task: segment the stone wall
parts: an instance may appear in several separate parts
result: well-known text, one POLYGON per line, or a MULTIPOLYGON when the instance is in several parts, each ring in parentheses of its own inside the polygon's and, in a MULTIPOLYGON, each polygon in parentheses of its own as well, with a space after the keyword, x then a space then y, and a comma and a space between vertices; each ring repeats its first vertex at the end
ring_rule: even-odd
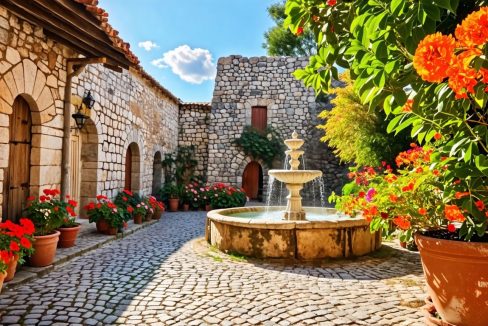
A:
MULTIPOLYGON (((267 106, 267 119, 268 126, 273 126, 281 133, 284 138, 288 138, 295 129, 305 141, 305 164, 307 169, 318 169, 324 171, 325 192, 327 196, 332 190, 339 191, 343 183, 346 171, 326 144, 320 142, 321 132, 316 127, 319 122, 317 116, 323 109, 328 107, 328 103, 317 103, 313 90, 306 89, 301 82, 296 80, 292 75, 295 70, 304 66, 308 63, 308 58, 276 57, 257 57, 247 58, 239 56, 232 56, 219 59, 209 128, 208 163, 208 178, 210 182, 219 181, 226 182, 240 186, 242 182, 242 174, 247 164, 251 161, 251 157, 246 157, 240 148, 236 147, 232 142, 241 135, 244 127, 251 124, 251 107, 256 106, 267 106)), ((280 162, 273 168, 282 168, 284 164, 280 162)), ((263 166, 264 174, 267 175, 267 168, 263 166)), ((264 185, 268 184, 265 178, 264 185)))
POLYGON ((196 175, 206 178, 208 166, 208 127, 210 116, 211 107, 209 103, 188 103, 180 106, 179 125, 180 130, 179 133, 178 146, 194 146, 195 150, 195 157, 198 162, 195 172, 196 175))
MULTIPOLYGON (((151 191, 154 159, 156 153, 175 152, 178 144, 178 102, 156 87, 150 86, 137 72, 129 71, 118 73, 99 65, 91 65, 77 78, 73 80, 73 103, 78 102, 89 89, 96 100, 96 106, 88 113, 92 119, 81 132, 73 128, 72 139, 79 138, 81 143, 78 156, 82 162, 79 168, 82 188, 82 192, 101 193, 112 197, 124 187, 125 157, 129 144, 133 150, 133 177, 132 184, 136 190, 146 194, 151 191)), ((66 58, 78 57, 78 54, 46 37, 41 29, 18 18, 0 5, 0 214, 4 195, 4 180, 11 164, 15 164, 15 159, 9 160, 10 119, 16 98, 20 96, 28 102, 31 111, 32 131, 30 162, 30 194, 35 195, 45 188, 60 187, 63 120, 64 89, 66 81, 66 58)), ((73 165, 80 164, 75 158, 73 165)), ((71 113, 75 112, 74 105, 71 113)))

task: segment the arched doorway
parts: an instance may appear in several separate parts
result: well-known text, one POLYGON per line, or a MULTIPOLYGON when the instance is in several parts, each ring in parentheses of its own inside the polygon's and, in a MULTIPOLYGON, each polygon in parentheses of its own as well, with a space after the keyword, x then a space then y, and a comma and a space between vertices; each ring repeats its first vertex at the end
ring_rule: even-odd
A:
POLYGON ((31 130, 32 124, 31 109, 27 101, 20 96, 15 99, 13 106, 13 112, 10 116, 9 143, 9 162, 5 177, 4 192, 5 196, 2 214, 4 218, 16 221, 21 217, 22 211, 25 206, 26 199, 29 195, 30 182, 31 142, 32 135, 31 130))
MULTIPOLYGON (((71 179, 71 196, 79 201, 78 208, 83 207, 92 201, 96 201, 98 178, 98 135, 96 127, 93 121, 89 118, 81 130, 72 135, 71 140, 71 166, 72 170, 71 179)), ((85 218, 85 210, 79 209, 80 217, 85 218)))
POLYGON ((242 180, 242 186, 248 197, 252 200, 262 200, 263 190, 263 171, 261 165, 255 161, 253 161, 248 164, 244 170, 242 180))
POLYGON ((155 195, 161 189, 162 183, 162 158, 161 151, 160 153, 159 151, 155 153, 153 165, 153 171, 152 190, 152 194, 155 195))
POLYGON ((126 153, 125 166, 125 180, 124 189, 126 189, 137 193, 140 189, 140 155, 139 146, 135 143, 131 143, 128 148, 126 153))

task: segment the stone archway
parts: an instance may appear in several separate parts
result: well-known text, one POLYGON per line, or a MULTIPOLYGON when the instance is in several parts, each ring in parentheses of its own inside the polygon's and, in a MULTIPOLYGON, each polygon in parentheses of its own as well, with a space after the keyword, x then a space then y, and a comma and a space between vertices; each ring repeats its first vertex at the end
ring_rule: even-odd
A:
MULTIPOLYGON (((56 87, 52 88, 47 85, 45 75, 34 62, 28 59, 21 60, 19 53, 15 49, 7 48, 10 52, 10 56, 14 60, 13 64, 4 62, 4 71, 0 77, 0 126, 9 128, 16 100, 21 98, 28 103, 32 127, 31 132, 30 160, 29 195, 37 197, 42 187, 58 187, 61 180, 61 173, 56 173, 56 169, 60 169, 60 161, 62 148, 60 138, 55 136, 62 127, 62 120, 57 113, 52 92, 57 91, 56 87)), ((8 158, 10 150, 10 137, 9 132, 0 132, 0 169, 4 169, 0 177, 0 181, 5 183, 8 170, 11 165, 8 158)), ((0 198, 1 212, 5 215, 6 198, 0 198)), ((3 188, 2 195, 7 194, 3 188)))
MULTIPOLYGON (((72 196, 79 201, 79 207, 83 207, 92 201, 95 201, 98 193, 98 168, 99 160, 98 156, 99 150, 99 135, 95 124, 92 119, 88 119, 83 128, 76 135, 72 135, 71 142, 72 142, 71 151, 71 184, 72 196)), ((80 217, 85 218, 85 210, 79 209, 80 217)))
POLYGON ((158 193, 162 186, 162 180, 163 172, 162 174, 163 169, 162 164, 162 155, 160 151, 157 151, 154 156, 153 166, 152 187, 152 194, 154 195, 158 193))
POLYGON ((135 192, 140 192, 141 188, 140 178, 141 174, 140 172, 141 164, 141 156, 139 147, 137 143, 134 142, 129 144, 127 148, 125 160, 125 179, 124 189, 126 189, 135 192))

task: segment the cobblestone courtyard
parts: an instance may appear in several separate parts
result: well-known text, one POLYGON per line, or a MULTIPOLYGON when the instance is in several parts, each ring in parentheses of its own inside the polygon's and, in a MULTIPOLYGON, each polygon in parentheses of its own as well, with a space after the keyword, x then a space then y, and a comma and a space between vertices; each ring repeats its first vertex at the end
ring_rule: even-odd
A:
POLYGON ((122 240, 114 242, 83 256, 36 280, 0 294, 0 324, 49 325, 107 325, 114 324, 157 325, 248 325, 423 325, 418 307, 424 297, 420 260, 416 254, 400 250, 394 244, 388 244, 377 254, 352 261, 325 262, 320 266, 285 266, 277 263, 241 262, 235 257, 222 257, 196 239, 203 236, 205 213, 167 213, 161 221, 122 240))

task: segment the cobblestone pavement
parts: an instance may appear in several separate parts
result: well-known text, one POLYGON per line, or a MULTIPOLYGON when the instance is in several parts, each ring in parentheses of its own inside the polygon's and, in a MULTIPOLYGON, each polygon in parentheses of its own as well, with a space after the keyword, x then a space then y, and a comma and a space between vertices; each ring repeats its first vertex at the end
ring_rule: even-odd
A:
POLYGON ((0 324, 49 325, 109 325, 113 324, 136 325, 318 325, 422 325, 419 309, 424 293, 420 262, 416 254, 401 250, 390 244, 374 256, 364 257, 351 261, 334 261, 315 266, 286 266, 278 263, 240 262, 238 257, 223 257, 193 239, 203 236, 205 213, 174 213, 165 215, 161 221, 120 241, 116 241, 74 260, 45 276, 6 292, 0 295, 0 324))

